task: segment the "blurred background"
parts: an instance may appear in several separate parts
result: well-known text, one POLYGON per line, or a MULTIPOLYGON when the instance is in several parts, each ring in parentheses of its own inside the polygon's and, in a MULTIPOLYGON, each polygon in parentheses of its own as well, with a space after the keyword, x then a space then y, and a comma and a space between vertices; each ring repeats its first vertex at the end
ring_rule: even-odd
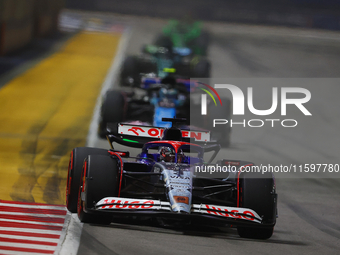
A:
POLYGON ((5 54, 24 46, 34 38, 48 35, 56 31, 58 24, 58 18, 63 8, 78 10, 109 12, 123 14, 138 15, 168 19, 171 18, 180 18, 189 13, 194 17, 201 20, 212 21, 219 21, 252 24, 278 25, 283 26, 327 29, 330 30, 340 30, 340 1, 336 0, 275 0, 277 1, 263 0, 254 1, 248 0, 235 1, 225 0, 204 1, 202 0, 175 0, 171 1, 161 0, 147 0, 143 1, 131 0, 122 1, 116 0, 51 0, 47 1, 41 0, 0 0, 0 55, 5 54))
POLYGON ((336 0, 255 0, 257 1, 247 0, 234 1, 228 0, 215 0, 211 1, 197 0, 175 0, 171 1, 161 0, 143 0, 145 1, 129 0, 124 1, 116 0, 66 0, 66 8, 87 10, 112 12, 124 14, 141 15, 153 17, 167 18, 180 18, 188 12, 197 18, 203 20, 235 22, 257 24, 277 25, 331 29, 340 29, 340 2, 336 0))
POLYGON ((7 0, 0 0, 0 56, 18 49, 26 45, 35 38, 50 35, 58 29, 58 19, 61 11, 65 4, 63 0, 53 0, 49 1, 39 0, 17 0, 13 1, 7 0))

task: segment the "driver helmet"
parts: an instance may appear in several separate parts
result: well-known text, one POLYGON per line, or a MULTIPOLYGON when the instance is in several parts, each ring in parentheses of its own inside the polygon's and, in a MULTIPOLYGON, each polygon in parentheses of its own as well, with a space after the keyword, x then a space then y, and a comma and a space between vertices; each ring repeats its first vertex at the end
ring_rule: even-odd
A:
POLYGON ((169 147, 161 147, 160 150, 160 160, 166 162, 175 162, 175 153, 174 149, 173 149, 169 147))
MULTIPOLYGON (((169 147, 162 147, 160 150, 160 160, 166 162, 175 162, 175 157, 176 153, 175 153, 174 149, 173 149, 169 147)), ((183 163, 185 156, 184 152, 180 149, 177 154, 177 163, 183 163)))

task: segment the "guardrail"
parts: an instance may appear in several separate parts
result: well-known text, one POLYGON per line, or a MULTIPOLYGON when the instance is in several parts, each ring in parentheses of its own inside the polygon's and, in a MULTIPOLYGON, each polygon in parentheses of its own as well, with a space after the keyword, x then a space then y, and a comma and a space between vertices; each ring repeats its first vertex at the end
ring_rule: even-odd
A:
POLYGON ((60 12, 64 5, 64 0, 0 0, 0 55, 6 54, 21 48, 28 44, 34 37, 39 37, 48 35, 56 31, 58 24, 58 17, 60 12))

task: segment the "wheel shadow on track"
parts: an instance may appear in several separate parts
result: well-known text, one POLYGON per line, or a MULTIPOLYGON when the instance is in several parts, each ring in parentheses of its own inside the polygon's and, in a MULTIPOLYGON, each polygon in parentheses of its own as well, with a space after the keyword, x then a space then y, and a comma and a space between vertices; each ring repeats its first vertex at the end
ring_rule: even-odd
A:
MULTIPOLYGON (((61 181, 66 179, 67 165, 62 160, 74 147, 83 146, 85 143, 85 139, 80 139, 72 138, 72 135, 68 136, 71 138, 61 138, 65 134, 76 134, 80 130, 76 127, 71 127, 62 131, 58 137, 41 137, 41 133, 46 126, 48 122, 47 120, 43 125, 33 125, 29 130, 26 137, 22 141, 20 154, 20 159, 18 167, 19 176, 12 188, 10 195, 13 201, 36 202, 32 192, 35 186, 41 189, 43 201, 49 204, 64 204, 64 199, 59 188, 61 181), (38 179, 49 171, 53 174, 47 177, 46 185, 42 188, 38 182, 38 179)), ((84 122, 80 117, 79 119, 80 124, 84 122)), ((50 114, 47 119, 54 115, 50 114)))
POLYGON ((121 220, 117 220, 113 221, 110 225, 106 226, 94 224, 90 225, 92 226, 125 230, 139 231, 173 235, 179 235, 214 238, 220 239, 235 240, 253 242, 260 242, 278 244, 292 245, 297 246, 308 246, 311 245, 307 242, 277 239, 275 235, 281 233, 280 231, 274 231, 274 237, 266 240, 248 239, 239 237, 236 229, 228 226, 222 226, 202 225, 197 223, 184 226, 161 226, 154 220, 150 219, 146 220, 130 219, 125 219, 121 220))

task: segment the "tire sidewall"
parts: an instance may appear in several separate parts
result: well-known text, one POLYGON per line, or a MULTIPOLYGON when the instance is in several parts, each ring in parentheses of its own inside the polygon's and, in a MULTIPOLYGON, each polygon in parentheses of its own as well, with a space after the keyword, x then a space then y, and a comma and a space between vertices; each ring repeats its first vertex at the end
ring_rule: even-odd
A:
POLYGON ((84 147, 76 147, 71 153, 69 163, 68 175, 66 191, 66 199, 67 209, 72 213, 77 213, 78 195, 79 189, 81 182, 81 172, 82 174, 84 160, 91 154, 98 155, 109 155, 108 151, 104 149, 84 147))

